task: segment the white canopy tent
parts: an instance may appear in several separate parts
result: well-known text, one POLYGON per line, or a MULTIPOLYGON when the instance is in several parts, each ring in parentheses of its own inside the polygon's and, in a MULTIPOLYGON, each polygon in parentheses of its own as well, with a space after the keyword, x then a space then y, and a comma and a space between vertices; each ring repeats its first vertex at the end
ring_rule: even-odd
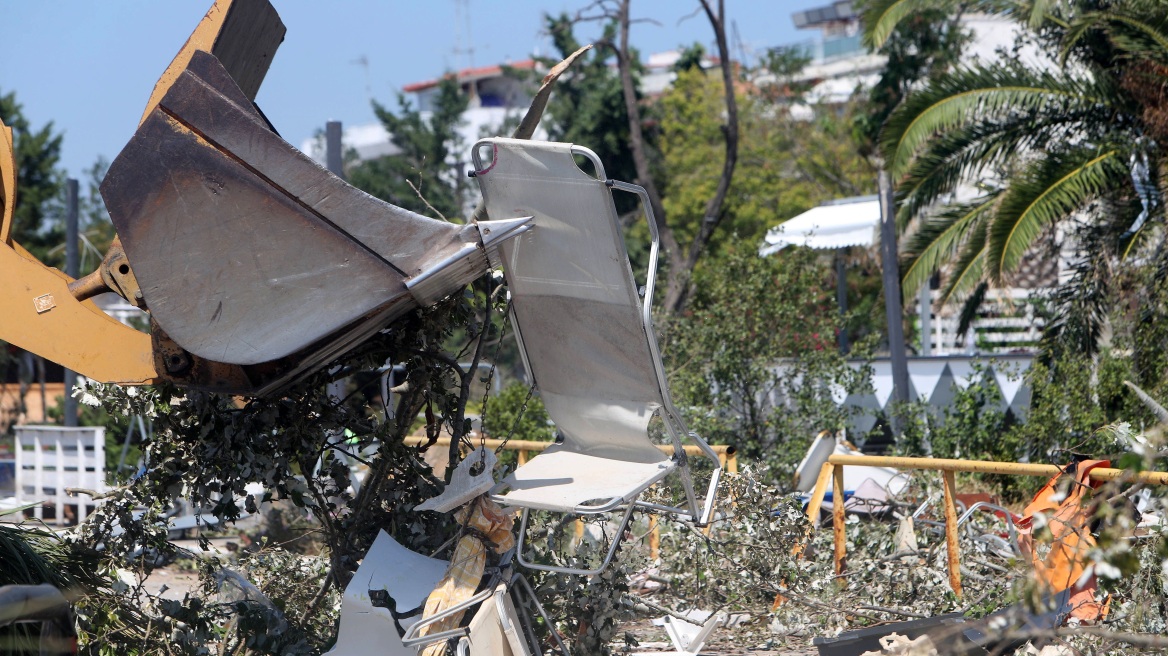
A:
POLYGON ((854 246, 871 246, 877 242, 881 214, 877 195, 836 200, 811 209, 768 231, 759 252, 761 256, 771 255, 789 246, 804 246, 816 249, 836 249, 854 246))

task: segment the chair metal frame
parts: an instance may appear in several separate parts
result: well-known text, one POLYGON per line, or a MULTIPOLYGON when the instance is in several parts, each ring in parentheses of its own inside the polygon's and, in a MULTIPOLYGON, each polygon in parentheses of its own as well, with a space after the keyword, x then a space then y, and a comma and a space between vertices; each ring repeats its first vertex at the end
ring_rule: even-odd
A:
MULTIPOLYGON (((512 616, 505 607, 502 595, 510 595, 514 603, 519 601, 516 592, 521 590, 526 594, 548 626, 561 653, 566 656, 568 652, 553 623, 540 603, 529 583, 521 574, 511 571, 509 552, 502 557, 503 564, 497 567, 488 568, 488 572, 495 572, 488 577, 485 588, 471 597, 432 616, 415 620, 403 627, 404 621, 397 624, 404 629, 404 635, 399 636, 401 647, 418 652, 427 645, 453 639, 459 639, 459 645, 470 636, 469 625, 423 636, 418 635, 420 630, 450 616, 469 610, 493 598, 497 606, 500 622, 500 630, 506 630, 510 624, 517 623, 522 629, 527 644, 528 654, 542 656, 543 652, 529 625, 530 617, 524 622, 523 618, 512 616)), ((385 532, 385 538, 401 549, 406 549, 385 532)), ((387 567, 388 563, 373 563, 373 567, 387 567)), ((515 603, 516 609, 524 608, 522 604, 515 603)), ((467 646, 472 648, 467 640, 467 646)))

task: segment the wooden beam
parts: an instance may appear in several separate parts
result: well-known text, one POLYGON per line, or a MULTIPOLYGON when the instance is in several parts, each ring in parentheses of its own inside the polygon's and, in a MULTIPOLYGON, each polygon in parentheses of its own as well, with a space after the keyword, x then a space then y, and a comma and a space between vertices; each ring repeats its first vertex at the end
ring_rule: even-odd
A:
POLYGON ((823 500, 833 472, 833 465, 825 462, 822 466, 815 483, 812 494, 807 505, 806 514, 808 521, 814 526, 818 521, 823 500))
POLYGON ((11 231, 16 201, 16 164, 13 131, 0 120, 0 245, 11 245, 11 231))
MULTIPOLYGON (((513 440, 507 440, 505 450, 541 452, 556 443, 527 440, 513 440)), ((712 449, 718 454, 730 453, 730 462, 736 464, 735 447, 731 445, 711 445, 712 449)), ((403 441, 406 445, 415 446, 423 445, 429 440, 424 436, 407 436, 403 441)), ((696 445, 683 445, 686 455, 695 456, 704 454, 704 450, 696 445)), ((503 444, 503 440, 487 438, 484 443, 488 449, 494 449, 503 444)), ((445 447, 449 446, 450 437, 441 437, 435 442, 436 446, 445 447)), ((673 454, 673 445, 656 445, 658 449, 667 454, 673 454)), ((477 436, 472 440, 477 444, 479 440, 477 436)))
MULTIPOLYGON (((846 569, 846 522, 844 477, 843 466, 833 466, 834 471, 833 500, 833 536, 835 573, 838 575, 843 574, 846 569)), ((839 583, 844 586, 844 581, 840 578, 839 583)))
POLYGON ((943 473, 944 489, 944 504, 947 551, 947 564, 951 588, 957 597, 962 597, 962 586, 960 568, 960 550, 958 538, 959 527, 957 520, 955 478, 955 472, 946 469, 943 473))
MULTIPOLYGON (((863 456, 834 454, 829 457, 828 462, 837 465, 852 465, 894 468, 904 470, 923 470, 1039 476, 1049 478, 1061 472, 1062 468, 1056 465, 1044 464, 930 458, 875 456, 863 456)), ((1096 468, 1091 470, 1090 475, 1091 480, 1113 480, 1129 476, 1135 481, 1157 485, 1168 485, 1168 472, 1156 472, 1152 471, 1132 472, 1123 469, 1109 468, 1096 468)))

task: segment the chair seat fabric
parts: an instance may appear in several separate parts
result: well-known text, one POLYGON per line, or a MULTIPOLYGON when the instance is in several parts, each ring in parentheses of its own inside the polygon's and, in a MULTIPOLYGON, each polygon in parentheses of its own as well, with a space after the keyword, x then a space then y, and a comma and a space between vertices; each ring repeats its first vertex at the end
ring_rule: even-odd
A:
POLYGON ((657 462, 632 462, 579 453, 556 445, 534 458, 502 482, 511 489, 501 497, 505 504, 526 508, 562 512, 574 512, 581 506, 614 499, 630 502, 648 487, 665 477, 676 467, 675 463, 663 455, 657 462))

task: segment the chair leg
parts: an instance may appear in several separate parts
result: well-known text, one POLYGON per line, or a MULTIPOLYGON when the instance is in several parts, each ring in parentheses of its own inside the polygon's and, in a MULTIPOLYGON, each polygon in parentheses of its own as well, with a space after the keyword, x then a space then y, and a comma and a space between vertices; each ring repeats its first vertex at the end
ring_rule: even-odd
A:
POLYGON ((528 568, 541 571, 548 571, 566 574, 589 576, 604 572, 615 557, 615 553, 623 537, 624 532, 628 525, 635 507, 635 503, 629 503, 614 538, 604 559, 598 568, 592 569, 582 569, 535 563, 526 560, 524 548, 530 509, 524 509, 522 516, 516 557, 520 564, 528 568))
MULTIPOLYGON (((512 578, 511 590, 514 597, 514 591, 518 589, 514 584, 518 583, 528 597, 547 626, 560 651, 561 656, 568 656, 569 653, 555 625, 540 602, 529 582, 522 574, 516 573, 512 578)), ((536 649, 534 653, 542 655, 538 642, 530 631, 530 627, 526 625, 524 627, 536 649)), ((516 605, 522 608, 522 603, 516 605)))

